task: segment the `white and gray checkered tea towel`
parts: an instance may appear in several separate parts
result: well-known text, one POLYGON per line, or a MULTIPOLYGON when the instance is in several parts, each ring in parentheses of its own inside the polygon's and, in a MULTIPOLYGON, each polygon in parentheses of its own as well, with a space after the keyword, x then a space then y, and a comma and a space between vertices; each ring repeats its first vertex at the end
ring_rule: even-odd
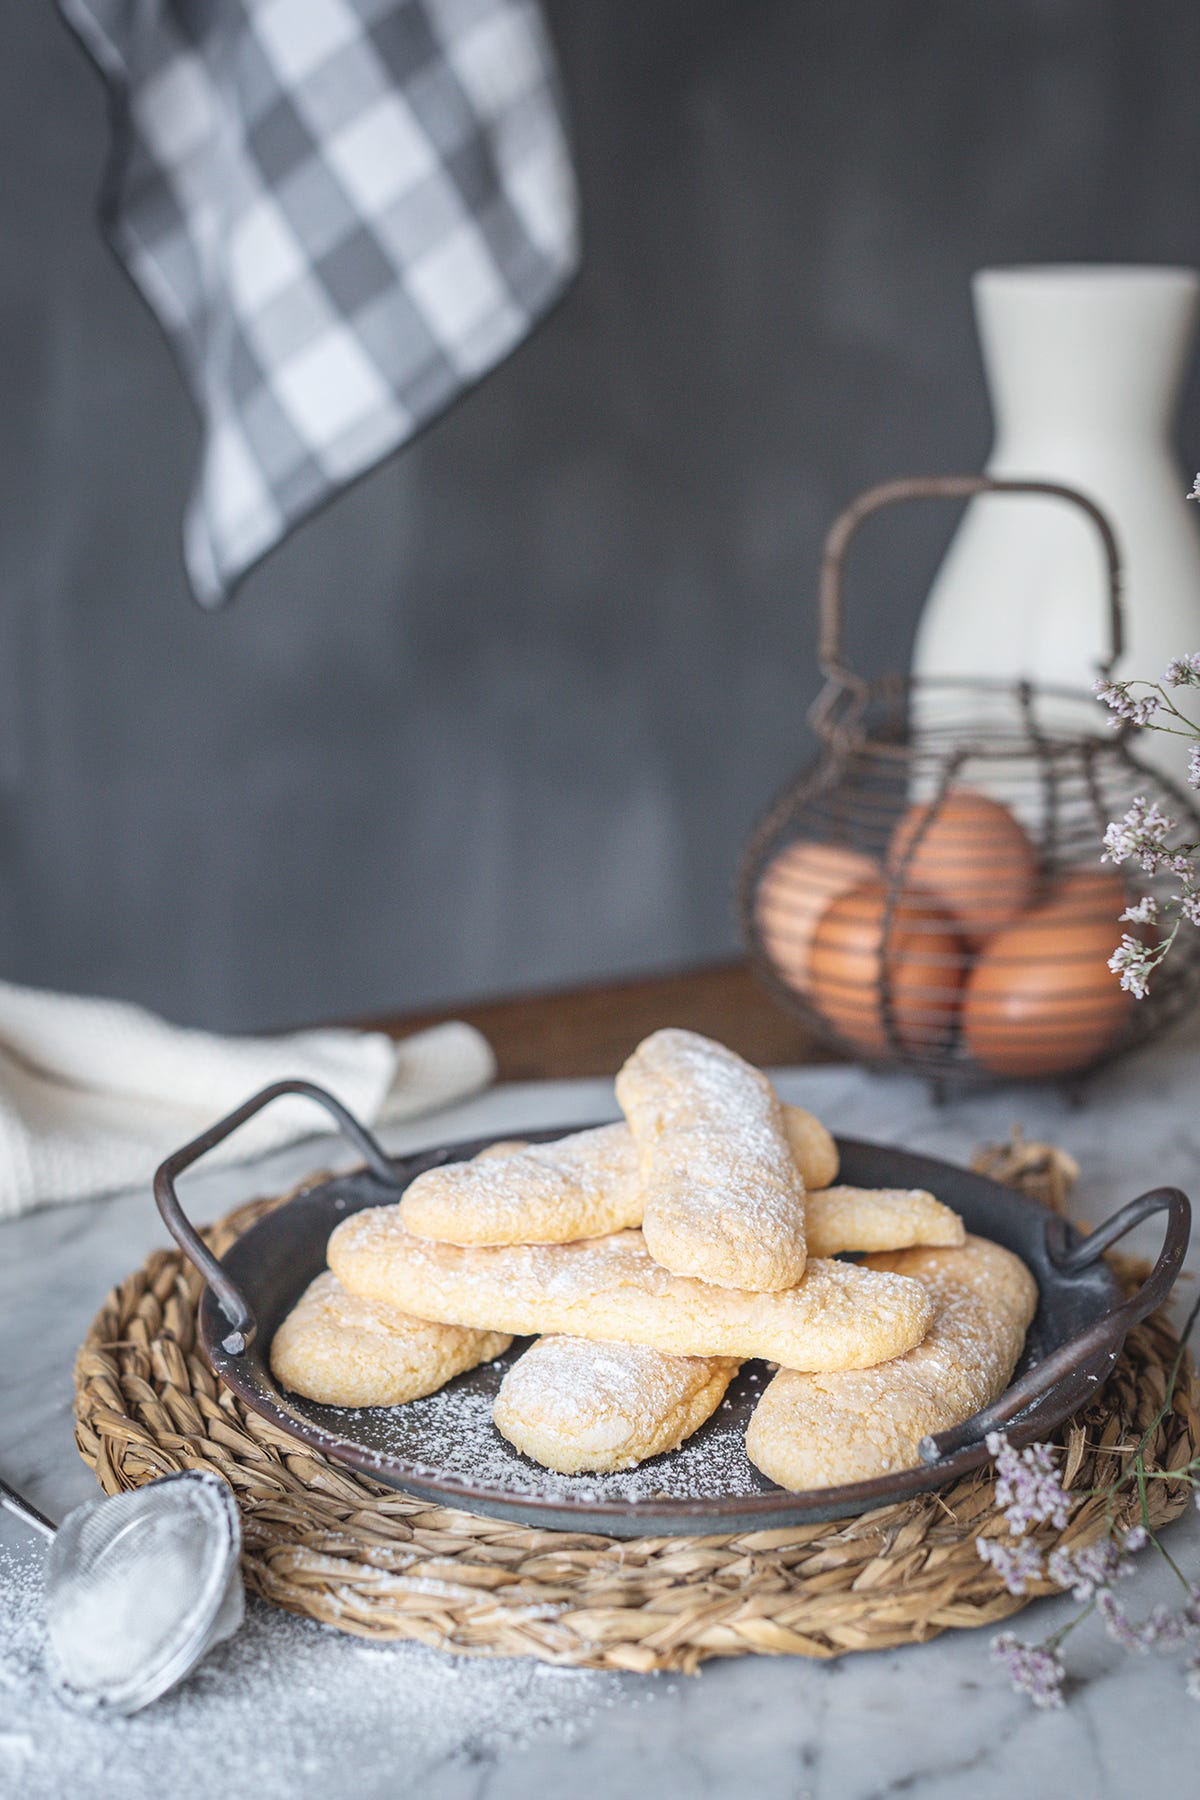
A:
POLYGON ((401 444, 512 349, 567 285, 577 263, 577 204, 553 57, 536 0, 60 0, 62 10, 98 63, 112 93, 114 142, 101 208, 112 242, 168 334, 203 418, 203 460, 185 524, 185 558, 200 602, 220 605, 240 577, 302 517, 401 444))

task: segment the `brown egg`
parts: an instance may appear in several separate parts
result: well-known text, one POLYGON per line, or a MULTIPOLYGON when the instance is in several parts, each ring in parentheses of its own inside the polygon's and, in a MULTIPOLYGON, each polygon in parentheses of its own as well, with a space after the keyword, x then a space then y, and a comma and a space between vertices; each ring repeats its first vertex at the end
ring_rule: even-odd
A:
POLYGON ((789 845, 772 859, 760 881, 755 901, 755 918, 765 952, 782 981, 800 994, 808 994, 811 947, 818 922, 831 903, 851 888, 879 875, 878 865, 872 858, 849 848, 804 840, 789 845))
POLYGON ((1116 920, 1125 898, 1114 894, 1106 872, 1086 870, 1058 884, 1052 899, 991 938, 971 972, 963 1004, 963 1033, 967 1051, 989 1072, 1014 1078, 1065 1074, 1088 1067, 1110 1047, 1127 1022, 1132 1000, 1106 964, 1124 929, 1116 920))
POLYGON ((940 802, 910 806, 893 831, 886 860, 887 873, 932 897, 950 912, 974 949, 1032 904, 1037 886, 1037 858, 1026 832, 1006 807, 970 789, 951 790, 940 802))
POLYGON ((1057 872, 1053 878, 1047 898, 1038 911, 1051 907, 1060 914, 1068 914, 1074 923, 1093 925, 1103 924, 1111 930, 1113 948, 1125 932, 1148 944, 1154 943, 1158 935, 1156 927, 1148 923, 1137 924, 1121 920, 1121 915, 1136 894, 1116 870, 1102 866, 1074 865, 1057 872))
POLYGON ((883 980, 886 967, 896 1039, 905 1051, 931 1050, 945 1043, 953 1030, 966 964, 965 945, 945 912, 925 896, 909 894, 895 904, 885 950, 884 934, 887 887, 882 881, 860 884, 833 902, 821 917, 812 940, 810 964, 811 1000, 835 1030, 868 1055, 886 1055, 892 1049, 885 1026, 883 980))
POLYGON ((1065 867, 1053 874, 1042 910, 1047 906, 1069 910, 1076 919, 1094 921, 1106 920, 1115 926, 1130 897, 1124 881, 1114 868, 1083 864, 1065 867))

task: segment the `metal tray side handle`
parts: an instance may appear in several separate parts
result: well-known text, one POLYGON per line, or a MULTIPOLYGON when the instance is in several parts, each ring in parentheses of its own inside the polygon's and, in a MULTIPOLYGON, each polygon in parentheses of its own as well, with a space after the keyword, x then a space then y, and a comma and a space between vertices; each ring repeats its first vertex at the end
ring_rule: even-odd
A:
POLYGON ((256 1318, 240 1289, 222 1267, 184 1213, 175 1188, 176 1177, 276 1099, 291 1095, 313 1100, 331 1116, 345 1138, 355 1147, 378 1180, 393 1189, 399 1184, 395 1169, 378 1142, 341 1102, 316 1083, 295 1079, 270 1084, 188 1143, 168 1156, 156 1171, 153 1182, 156 1205, 169 1231, 212 1291, 231 1329, 221 1345, 230 1355, 240 1355, 255 1338, 256 1318))
POLYGON ((1148 1217, 1164 1211, 1167 1215, 1163 1244, 1151 1274, 1119 1307, 1097 1320, 1031 1369, 993 1404, 956 1427, 921 1440, 919 1448, 922 1463, 935 1464, 1000 1429, 1063 1379, 1106 1350, 1119 1348, 1130 1328, 1165 1302, 1180 1271, 1189 1241, 1191 1210, 1187 1195, 1172 1186, 1150 1189, 1118 1211, 1071 1252, 1054 1258, 1060 1271, 1069 1276, 1089 1268, 1113 1244, 1148 1217))

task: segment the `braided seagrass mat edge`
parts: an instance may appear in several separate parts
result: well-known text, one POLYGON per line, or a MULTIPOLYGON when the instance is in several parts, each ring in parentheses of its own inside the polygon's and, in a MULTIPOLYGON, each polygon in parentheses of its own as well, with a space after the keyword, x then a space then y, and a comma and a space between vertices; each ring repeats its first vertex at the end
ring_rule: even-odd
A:
MULTIPOLYGON (((121 1492, 178 1469, 210 1469, 230 1483, 241 1509, 244 1531, 243 1574, 251 1590, 284 1608, 369 1639, 401 1638, 467 1654, 537 1657, 549 1663, 610 1670, 692 1672, 707 1658, 753 1653, 825 1658, 926 1640, 949 1628, 993 1626, 1027 1604, 1007 1591, 977 1553, 975 1537, 1003 1533, 990 1470, 978 1471, 943 1490, 841 1522, 728 1536, 623 1540, 526 1528, 409 1499, 316 1455, 258 1417, 217 1381, 195 1344, 200 1279, 178 1251, 159 1250, 110 1293, 88 1332, 75 1366, 75 1442, 107 1493, 121 1492)), ((1062 1431, 1066 1481, 1079 1492, 1111 1483, 1162 1407, 1179 1340, 1161 1313, 1132 1331, 1111 1378, 1093 1402, 1062 1431)), ((1200 1382, 1186 1357, 1170 1404, 1145 1445, 1146 1469, 1179 1470, 1200 1448, 1200 1382)), ((1043 1527, 1035 1536, 1044 1549, 1083 1544, 1103 1527, 1104 1501, 1087 1497, 1062 1531, 1043 1527)), ((288 1195, 241 1206, 204 1233, 218 1256, 263 1213, 288 1195)), ((1190 1501, 1186 1485, 1157 1480, 1147 1483, 1151 1525, 1156 1529, 1181 1513, 1190 1501)), ((1132 1493, 1117 1521, 1132 1525, 1140 1515, 1132 1493)))

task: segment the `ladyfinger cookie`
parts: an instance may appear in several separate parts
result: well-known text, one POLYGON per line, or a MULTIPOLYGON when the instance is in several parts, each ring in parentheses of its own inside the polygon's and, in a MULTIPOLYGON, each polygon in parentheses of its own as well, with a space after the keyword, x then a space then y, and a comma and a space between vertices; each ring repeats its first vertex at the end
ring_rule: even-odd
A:
MULTIPOLYGON (((624 1125, 614 1125, 535 1147, 541 1154, 535 1162, 499 1146, 491 1146, 474 1161, 429 1171, 410 1186, 400 1203, 401 1218, 416 1235, 463 1245, 553 1243, 603 1234, 641 1224, 641 1191, 632 1139, 624 1125), (489 1163, 484 1181, 480 1161, 489 1163)), ((813 1256, 903 1249, 915 1245, 950 1246, 962 1243, 965 1231, 957 1214, 923 1189, 868 1189, 841 1185, 808 1191, 805 1201, 807 1250, 813 1256)), ((802 1109, 784 1107, 785 1125, 802 1109)))
POLYGON ((792 1491, 863 1481, 919 1465, 919 1440, 967 1419, 1003 1392, 1018 1360, 1037 1302, 1036 1283, 1021 1260, 992 1242, 970 1235, 961 1248, 915 1249, 868 1258, 868 1269, 916 1280, 925 1288, 934 1310, 929 1332, 919 1345, 880 1367, 843 1373, 800 1373, 785 1367, 770 1382, 753 1413, 746 1435, 747 1456, 769 1479, 792 1491))
POLYGON ((423 1320, 378 1302, 347 1294, 328 1270, 315 1278, 277 1329, 269 1351, 272 1371, 283 1386, 312 1400, 335 1406, 392 1406, 433 1393, 453 1377, 503 1353, 511 1343, 509 1335, 423 1320))
POLYGON ((806 1230, 808 1254, 822 1258, 849 1252, 876 1252, 900 1250, 915 1246, 949 1247, 963 1244, 966 1235, 961 1218, 924 1189, 868 1189, 843 1185, 809 1192, 806 1197, 806 1230))
POLYGON ((330 1266, 348 1292, 421 1316, 514 1335, 561 1334, 595 1340, 640 1343, 672 1354, 766 1358, 792 1368, 861 1368, 903 1353, 923 1338, 932 1310, 923 1286, 902 1276, 823 1259, 815 1260, 799 1285, 782 1292, 741 1291, 671 1274, 649 1254, 640 1232, 630 1231, 565 1244, 463 1248, 418 1237, 407 1230, 397 1206, 357 1212, 337 1226, 327 1246, 330 1266))
POLYGON ((447 1164, 425 1171, 409 1185, 399 1204, 406 1227, 420 1236, 462 1245, 501 1245, 519 1243, 559 1243, 582 1237, 600 1236, 641 1223, 641 1196, 636 1153, 627 1126, 618 1122, 501 1155, 494 1145, 471 1161, 447 1164))
POLYGON ((645 1039, 620 1070, 615 1091, 636 1143, 642 1187, 644 1237, 651 1255, 676 1275, 738 1289, 771 1292, 794 1288, 805 1269, 805 1186, 790 1150, 778 1098, 766 1077, 730 1050, 692 1032, 666 1028, 645 1039))
POLYGON ((551 1336, 538 1339, 508 1370, 497 1393, 493 1415, 498 1431, 521 1451, 544 1466, 567 1474, 624 1470, 681 1444, 714 1412, 739 1364, 736 1358, 672 1356, 645 1346, 551 1336))
MULTIPOLYGON (((535 1461, 563 1473, 619 1471, 679 1445, 715 1411, 739 1362, 731 1358, 674 1356, 649 1348, 554 1336, 540 1338, 507 1372, 497 1396, 493 1418, 502 1435, 535 1461)), ((896 1249, 912 1243, 958 1245, 965 1239, 961 1219, 923 1190, 861 1190, 842 1186, 807 1195, 807 1229, 810 1254, 831 1255, 845 1249, 896 1249)))
MULTIPOLYGON (((407 1227, 419 1235, 463 1245, 566 1242, 578 1237, 597 1236, 642 1224, 642 1193, 637 1153, 628 1125, 622 1121, 533 1146, 509 1142, 489 1146, 471 1161, 448 1164, 425 1171, 410 1184, 399 1205, 407 1227)), ((783 1121, 792 1154, 806 1187, 823 1187, 837 1175, 838 1153, 831 1135, 814 1115, 799 1107, 783 1106, 783 1121)))

